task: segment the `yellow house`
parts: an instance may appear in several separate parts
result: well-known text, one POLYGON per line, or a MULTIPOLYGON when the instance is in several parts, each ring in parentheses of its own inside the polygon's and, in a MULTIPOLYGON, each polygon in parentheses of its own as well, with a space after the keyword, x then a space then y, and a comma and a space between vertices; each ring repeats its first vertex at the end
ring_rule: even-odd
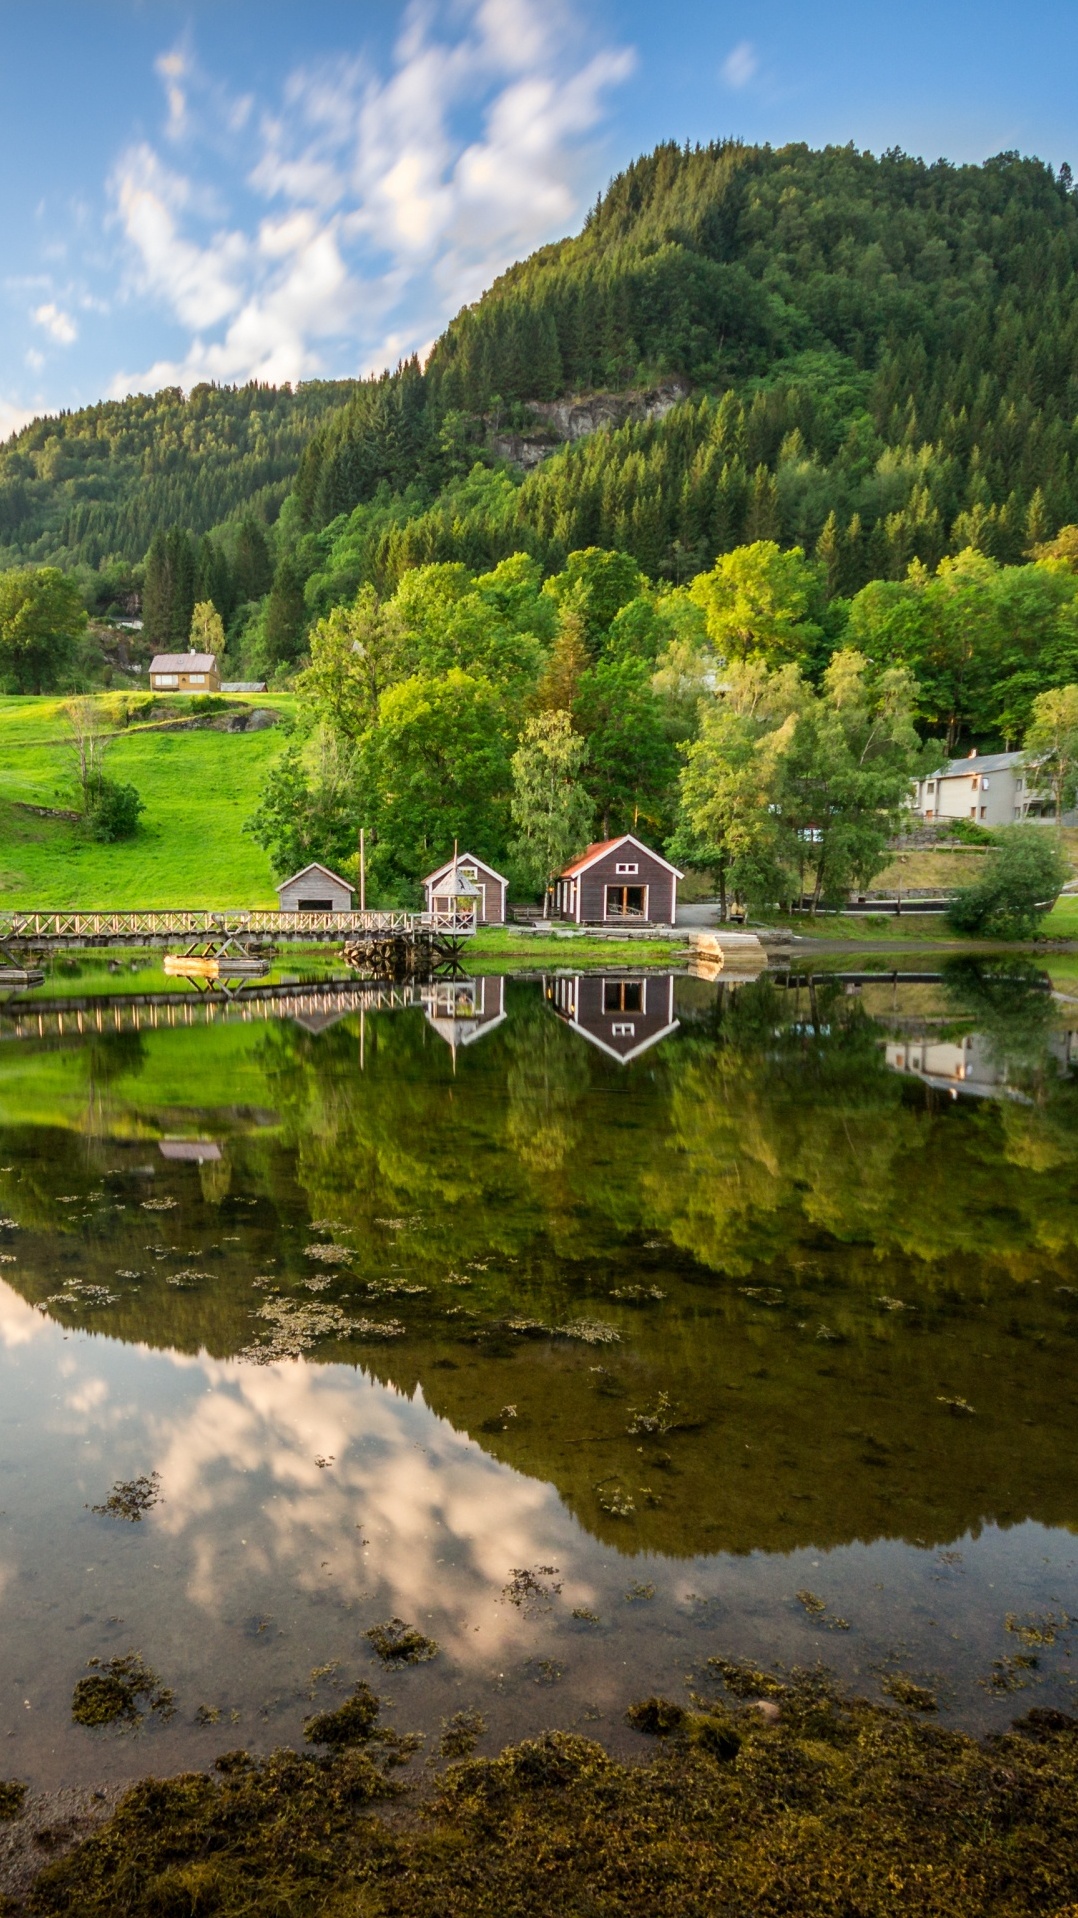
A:
POLYGON ((219 692, 221 683, 217 659, 214 654, 190 651, 186 653, 156 655, 151 662, 149 671, 150 685, 152 690, 188 692, 219 692))

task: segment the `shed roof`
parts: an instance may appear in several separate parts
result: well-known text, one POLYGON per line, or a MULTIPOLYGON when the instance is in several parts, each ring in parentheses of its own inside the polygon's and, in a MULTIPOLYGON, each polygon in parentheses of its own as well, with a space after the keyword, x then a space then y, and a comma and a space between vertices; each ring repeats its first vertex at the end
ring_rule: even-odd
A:
POLYGON ((351 894, 356 890, 353 883, 337 874, 319 862, 310 863, 277 885, 275 889, 279 893, 308 874, 317 874, 344 888, 351 894))
POLYGON ((590 845, 581 856, 563 869, 559 877, 564 878, 576 876, 614 849, 628 844, 664 866, 680 880, 684 874, 660 854, 630 834, 623 835, 590 845))
POLYGON ((452 857, 426 876, 422 883, 426 885, 436 883, 451 871, 455 863, 459 866, 467 864, 479 866, 502 884, 508 884, 507 880, 489 863, 470 853, 461 852, 455 861, 452 857))
POLYGON ((204 673, 217 670, 218 663, 215 654, 190 652, 156 655, 151 661, 149 669, 151 673, 204 673))

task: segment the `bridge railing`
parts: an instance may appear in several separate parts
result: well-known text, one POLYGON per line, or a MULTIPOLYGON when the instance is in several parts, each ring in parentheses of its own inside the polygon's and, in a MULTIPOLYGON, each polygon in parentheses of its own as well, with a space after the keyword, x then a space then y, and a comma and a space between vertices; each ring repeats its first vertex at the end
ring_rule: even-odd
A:
POLYGON ((251 935, 303 936, 410 935, 427 932, 466 938, 476 931, 476 912, 350 911, 314 911, 173 909, 93 912, 18 910, 0 910, 0 940, 24 939, 91 940, 174 937, 191 939, 251 935))

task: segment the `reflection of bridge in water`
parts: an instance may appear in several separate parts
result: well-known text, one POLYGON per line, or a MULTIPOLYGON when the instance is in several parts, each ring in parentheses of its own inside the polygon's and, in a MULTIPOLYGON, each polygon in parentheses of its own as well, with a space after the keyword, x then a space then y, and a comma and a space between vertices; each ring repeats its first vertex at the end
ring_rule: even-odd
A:
POLYGON ((352 1014, 418 1009, 454 1051, 502 1023, 505 1017, 504 978, 488 977, 386 983, 336 980, 259 985, 247 983, 235 991, 221 988, 26 999, 14 997, 0 1003, 0 1040, 94 1038, 125 1032, 197 1028, 223 1021, 249 1023, 287 1019, 316 1035, 352 1014))

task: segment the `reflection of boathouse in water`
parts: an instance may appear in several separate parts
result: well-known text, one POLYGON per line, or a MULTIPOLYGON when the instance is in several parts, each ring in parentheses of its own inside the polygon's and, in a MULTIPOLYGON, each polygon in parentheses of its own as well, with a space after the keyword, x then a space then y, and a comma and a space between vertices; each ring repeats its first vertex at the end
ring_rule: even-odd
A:
POLYGON ((425 1015, 429 1024, 450 1047, 455 1055, 457 1048, 471 1044, 490 1033, 505 1020, 505 979, 499 975, 474 978, 435 981, 421 988, 425 1015))
POLYGON ((670 974, 631 977, 582 974, 547 979, 544 989, 547 1001, 566 1024, 619 1063, 627 1064, 673 1033, 680 1024, 674 1013, 674 976, 670 974))

